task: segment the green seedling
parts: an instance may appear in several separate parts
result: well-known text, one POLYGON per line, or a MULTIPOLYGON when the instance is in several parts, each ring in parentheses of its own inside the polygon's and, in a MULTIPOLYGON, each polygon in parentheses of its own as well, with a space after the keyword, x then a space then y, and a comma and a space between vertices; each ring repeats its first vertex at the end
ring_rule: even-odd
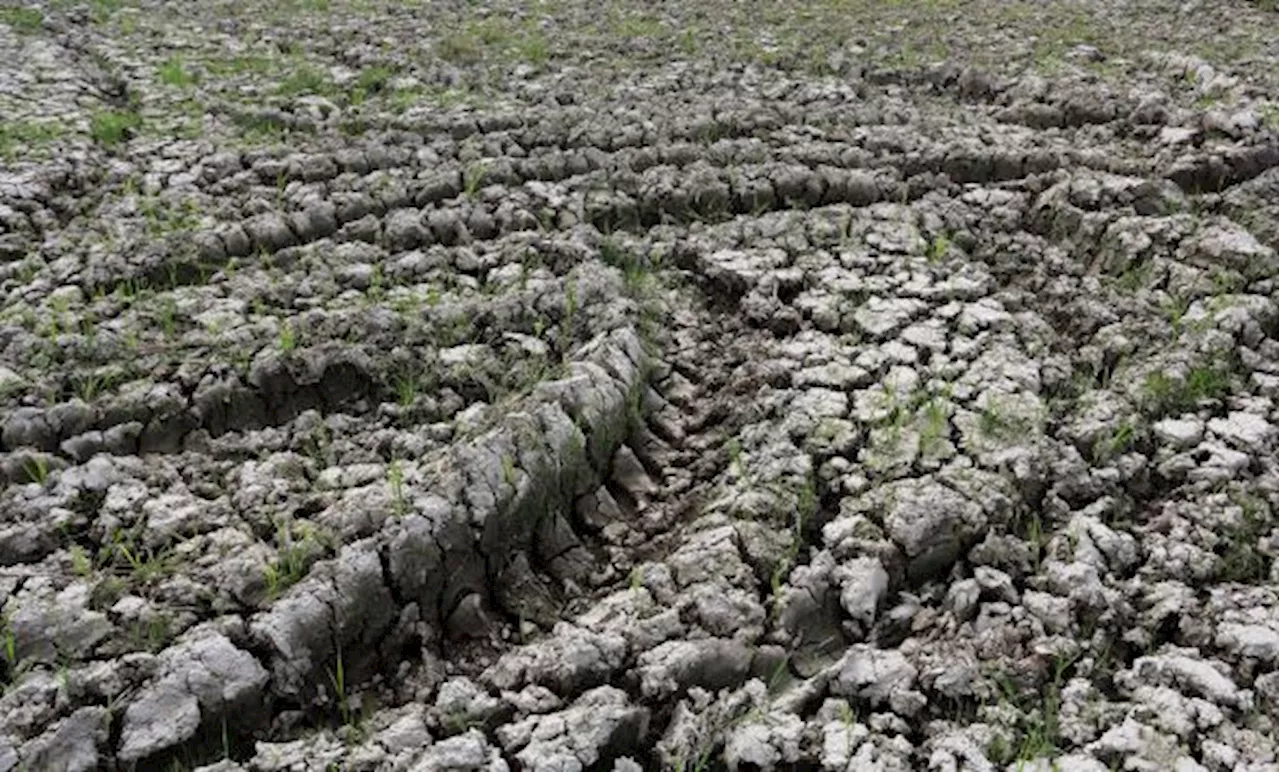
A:
POLYGON ((297 334, 292 324, 289 320, 285 320, 280 327, 278 337, 278 347, 281 352, 287 354, 292 352, 296 349, 297 343, 297 334))
POLYGON ((514 461, 511 456, 504 454, 501 460, 502 464, 503 478, 504 483, 514 489, 517 482, 516 471, 514 461))
POLYGON ((16 633, 7 616, 0 616, 0 640, 3 644, 3 652, 10 672, 16 669, 18 662, 16 640, 16 633))
POLYGON ((395 388, 398 404, 403 408, 409 408, 416 401, 419 390, 419 386, 418 377, 411 375, 406 375, 396 379, 395 384, 395 388))
POLYGON ((29 457, 23 464, 23 468, 30 482, 43 486, 47 484, 50 470, 47 458, 42 455, 29 457))
POLYGON ((43 28, 44 16, 40 9, 31 7, 18 6, 0 9, 0 22, 7 25, 16 32, 22 34, 31 34, 39 31, 43 28))
POLYGON ((305 64, 292 70, 290 74, 281 81, 276 90, 278 94, 284 96, 323 95, 329 93, 333 90, 333 84, 328 75, 318 68, 305 64))
POLYGON ((121 543, 116 545, 119 555, 123 557, 130 569, 135 580, 145 585, 167 572, 170 566, 171 558, 167 551, 156 552, 148 548, 144 550, 130 549, 128 544, 121 543))
POLYGON ((405 493, 404 472, 400 460, 394 459, 388 466, 388 480, 392 495, 392 505, 393 513, 398 517, 402 517, 408 513, 409 508, 405 493))
POLYGON ((488 162, 480 161, 470 165, 464 170, 463 181, 464 195, 469 199, 475 200, 479 190, 483 183, 488 169, 488 162))
POLYGON ((932 240, 927 247, 926 256, 927 261, 931 264, 938 264, 945 258, 950 248, 951 242, 949 238, 946 234, 938 234, 932 240))
POLYGON ((1138 429, 1132 420, 1125 420, 1108 437, 1098 440, 1093 449, 1093 455, 1096 463, 1103 463, 1130 449, 1138 437, 1138 429))
POLYGON ((573 334, 575 317, 577 310, 577 293, 576 282, 571 279, 565 285, 564 313, 562 319, 562 337, 566 346, 572 340, 573 334))
POLYGON ((165 296, 160 301, 159 309, 156 314, 156 318, 164 335, 170 338, 174 337, 176 333, 177 323, 177 310, 176 303, 171 296, 165 296))
POLYGON ((83 547, 77 544, 73 544, 69 549, 69 553, 73 571, 78 577, 85 578, 91 576, 94 570, 93 562, 83 547))
POLYGON ((196 84, 199 80, 187 70, 181 58, 175 54, 164 61, 158 69, 158 78, 160 82, 166 85, 181 88, 185 88, 196 84))
POLYGON ((93 113, 90 119, 90 135, 93 140, 107 147, 115 146, 125 141, 135 134, 142 127, 142 118, 138 113, 131 111, 119 111, 107 110, 93 113))
POLYGON ((307 545, 313 537, 305 532, 301 543, 295 543, 288 521, 282 520, 276 526, 276 540, 278 547, 278 553, 276 559, 264 567, 264 578, 266 585, 268 600, 273 600, 286 589, 301 580, 306 574, 308 566, 307 562, 309 551, 307 545))

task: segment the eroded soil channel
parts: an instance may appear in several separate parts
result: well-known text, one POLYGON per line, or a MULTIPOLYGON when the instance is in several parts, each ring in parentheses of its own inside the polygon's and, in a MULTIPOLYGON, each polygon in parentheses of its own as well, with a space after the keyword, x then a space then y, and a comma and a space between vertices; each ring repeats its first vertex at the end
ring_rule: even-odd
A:
POLYGON ((782 56, 711 68, 716 37, 691 21, 618 22, 643 64, 610 71, 555 35, 585 8, 526 19, 510 39, 492 18, 415 65, 400 6, 299 3, 289 19, 202 10, 198 36, 161 6, 47 3, 0 14, 1 86, 22 93, 0 135, 0 770, 366 770, 556 772, 563 770, 1275 770, 1277 734, 1277 140, 1274 108, 1249 81, 1188 54, 1141 52, 1109 72, 1105 52, 1080 44, 1048 71, 939 62, 824 60, 808 71, 782 56), (670 26, 673 58, 643 59, 670 26), (278 37, 286 22, 309 30, 305 46, 278 37), (172 51, 146 39, 165 30, 177 37, 172 51), (238 53, 200 58, 215 43, 238 53))

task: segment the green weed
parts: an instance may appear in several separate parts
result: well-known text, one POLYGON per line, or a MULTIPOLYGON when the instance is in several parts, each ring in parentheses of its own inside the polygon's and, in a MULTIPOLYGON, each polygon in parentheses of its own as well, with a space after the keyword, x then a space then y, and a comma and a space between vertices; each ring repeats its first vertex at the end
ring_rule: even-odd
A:
POLYGON ((464 171, 463 176, 463 191, 465 196, 469 199, 474 200, 478 192, 484 181, 488 167, 487 162, 481 161, 469 165, 464 171))
POLYGON ((740 440, 736 437, 730 437, 725 443, 725 449, 730 467, 737 476, 744 477, 746 472, 745 465, 742 460, 742 449, 740 440))
POLYGON ((923 410, 923 425, 920 432, 919 445, 921 452, 927 453, 938 447, 947 437, 949 433, 949 421, 950 413, 946 401, 936 397, 931 397, 925 404, 923 410))
POLYGON ((483 44, 479 36, 472 31, 465 30, 459 33, 448 36, 437 42, 437 52, 441 59, 450 62, 461 64, 469 64, 478 62, 483 57, 483 44))
POLYGON ((43 455, 35 455, 24 461, 23 468, 30 482, 43 486, 47 485, 50 470, 48 459, 43 455))
POLYGON ((387 470, 388 482, 392 495, 392 509, 394 516, 402 517, 409 513, 409 507, 405 491, 404 473, 402 465, 399 459, 395 459, 390 462, 387 470))
POLYGON ((643 257, 623 248, 611 235, 602 240, 600 247, 600 258, 605 264, 615 268, 623 273, 624 281, 629 293, 634 297, 640 294, 647 288, 648 282, 651 277, 651 267, 647 260, 643 257))
POLYGON ((186 88, 198 84, 198 77, 187 69, 181 57, 174 53, 159 66, 157 73, 158 80, 165 85, 180 88, 186 88))
POLYGON ((362 70, 357 77, 350 91, 350 99, 353 104, 361 104, 369 98, 383 93, 396 74, 396 69, 387 66, 375 65, 362 70))
MULTIPOLYGON (((200 223, 199 205, 195 199, 187 198, 178 203, 157 197, 147 196, 138 202, 139 211, 146 221, 148 233, 158 236, 174 232, 188 232, 196 229, 200 223)), ((169 270, 171 274, 177 271, 177 266, 170 263, 169 270)), ((171 279, 170 286, 176 286, 180 283, 171 279)))
POLYGON ((537 67, 544 67, 550 58, 550 46, 545 36, 539 32, 527 35, 520 45, 522 58, 529 63, 537 67))
POLYGON ((1200 365, 1191 369, 1183 379, 1177 379, 1161 371, 1150 373, 1144 381, 1142 399, 1144 412, 1154 418, 1181 414, 1195 410, 1203 401, 1223 399, 1230 392, 1231 386, 1230 371, 1224 367, 1200 365))
POLYGON ((996 439, 1006 439, 1014 437, 1018 434, 1029 429, 1028 422, 1023 418, 1006 412, 1002 403, 998 398, 993 396, 988 398, 980 410, 978 429, 983 436, 996 439))
POLYGON ((1061 702, 1061 691, 1067 670, 1074 664, 1075 657, 1057 656, 1054 661, 1052 678, 1038 696, 1038 701, 1030 704, 1014 687, 1007 677, 999 679, 1003 700, 1015 705, 1023 714, 1018 723, 1020 738, 1012 745, 1003 737, 987 746, 988 758, 1001 766, 1016 761, 1025 762, 1040 758, 1054 758, 1059 754, 1063 741, 1060 732, 1059 714, 1061 702))
POLYGON ((945 258, 950 248, 951 242, 949 238, 946 234, 939 234, 931 240, 926 249, 926 259, 931 264, 938 264, 945 258))
POLYGON ((232 76, 250 74, 268 74, 277 63, 273 58, 259 55, 237 55, 227 58, 210 59, 204 62, 204 67, 213 74, 220 76, 232 76))
POLYGON ((278 144, 287 140, 293 130, 290 125, 281 121, 272 114, 254 113, 237 113, 232 115, 231 119, 233 124, 240 129, 241 135, 247 142, 263 144, 278 144))
POLYGON ((565 297, 561 327, 562 338, 566 348, 572 340, 577 309, 576 281, 570 279, 565 286, 565 297))
POLYGON ((282 519, 276 523, 276 535, 277 555, 274 561, 265 565, 264 572, 268 600, 274 600, 279 594, 305 577, 309 566, 308 559, 316 536, 309 530, 302 530, 301 539, 295 539, 292 528, 287 520, 282 519))
POLYGON ((20 34, 31 34, 42 30, 44 19, 43 14, 38 8, 19 6, 0 8, 0 22, 8 25, 11 29, 20 34))
POLYGON ((140 584, 145 585, 165 574, 171 569, 174 562, 173 557, 169 551, 165 550, 156 551, 148 547, 131 549, 128 543, 117 543, 116 548, 119 555, 123 557, 134 579, 140 584))
POLYGON ((0 645, 3 649, 3 654, 7 673, 10 680, 18 668, 18 662, 16 640, 16 633, 7 615, 0 615, 0 645))
POLYGON ((419 382, 417 376, 411 374, 402 376, 396 379, 394 386, 397 397, 397 403, 403 408, 408 408, 416 401, 419 391, 419 382))
POLYGON ((329 75, 320 69, 311 65, 304 64, 294 69, 279 84, 276 90, 277 94, 284 96, 321 95, 332 93, 335 88, 329 75))
POLYGON ((328 671, 329 680, 334 692, 342 725, 360 733, 363 717, 351 708, 351 701, 348 696, 346 676, 343 655, 340 646, 336 656, 335 667, 328 671))
POLYGON ((298 338, 297 332, 290 320, 284 320, 281 325, 278 334, 278 349, 283 353, 287 354, 292 352, 297 348, 298 338))
POLYGON ((72 544, 69 550, 69 554, 74 574, 82 578, 87 578, 93 573, 94 567, 92 559, 90 558, 84 548, 77 544, 72 544))
POLYGON ((1267 581, 1271 574, 1272 558, 1259 548, 1259 541, 1267 535, 1274 523, 1266 502, 1249 495, 1237 494, 1232 496, 1233 501, 1240 509, 1240 520, 1229 527, 1221 540, 1218 551, 1219 561, 1215 574, 1217 581, 1259 584, 1267 581))
POLYGON ((177 312, 176 301, 170 296, 165 295, 159 302, 159 307, 155 315, 156 320, 165 336, 171 338, 176 335, 177 325, 177 312))
POLYGON ((110 147, 120 144, 135 135, 142 125, 142 116, 136 112, 132 111, 103 110, 93 113, 90 118, 90 135, 93 140, 105 146, 110 147))
POLYGON ((46 121, 0 121, 0 158, 10 161, 17 157, 19 149, 25 147, 30 151, 50 144, 67 135, 65 127, 57 123, 46 121))
POLYGON ((517 482, 516 471, 513 458, 509 455, 503 454, 501 461, 502 465, 503 480, 506 485, 514 489, 517 482))
POLYGON ((1093 450, 1093 455, 1095 463, 1101 464, 1129 450, 1138 438, 1139 430, 1133 419, 1127 419, 1120 424, 1109 436, 1098 440, 1095 444, 1093 450))
POLYGON ((124 7, 125 0, 90 0, 89 4, 90 8, 90 15, 94 23, 105 23, 114 14, 119 10, 124 7))
POLYGON ((1155 267, 1152 261, 1148 260, 1131 264, 1112 281, 1118 291, 1127 294, 1133 294, 1150 285, 1155 274, 1155 267))
POLYGON ((134 649, 157 653, 165 647, 171 636, 171 627, 169 618, 163 614, 157 614, 144 621, 137 621, 132 624, 127 634, 134 649))
POLYGON ((690 26, 685 28, 680 35, 678 46, 681 52, 687 55, 692 55, 696 53, 698 49, 698 33, 695 27, 690 26))

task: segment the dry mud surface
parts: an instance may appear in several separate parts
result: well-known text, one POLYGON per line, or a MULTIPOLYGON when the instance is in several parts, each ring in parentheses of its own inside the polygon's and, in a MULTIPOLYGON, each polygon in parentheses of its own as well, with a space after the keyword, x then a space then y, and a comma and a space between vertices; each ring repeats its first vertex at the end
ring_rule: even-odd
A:
POLYGON ((819 770, 1255 771, 1277 770, 1277 160, 1274 11, 1246 2, 771 4, 763 19, 736 4, 524 4, 474 9, 439 2, 6 3, 0 25, 0 770, 302 771, 819 770))

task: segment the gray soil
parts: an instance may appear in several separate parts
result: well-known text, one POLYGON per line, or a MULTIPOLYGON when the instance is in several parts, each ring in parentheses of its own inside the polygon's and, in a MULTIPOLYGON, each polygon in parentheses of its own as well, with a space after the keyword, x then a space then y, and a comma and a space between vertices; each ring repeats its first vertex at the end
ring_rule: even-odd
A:
POLYGON ((593 3, 208 0, 3 0, 0 28, 0 771, 409 772, 758 771, 1261 772, 1277 768, 1277 46, 1274 3, 1210 0, 593 3))

